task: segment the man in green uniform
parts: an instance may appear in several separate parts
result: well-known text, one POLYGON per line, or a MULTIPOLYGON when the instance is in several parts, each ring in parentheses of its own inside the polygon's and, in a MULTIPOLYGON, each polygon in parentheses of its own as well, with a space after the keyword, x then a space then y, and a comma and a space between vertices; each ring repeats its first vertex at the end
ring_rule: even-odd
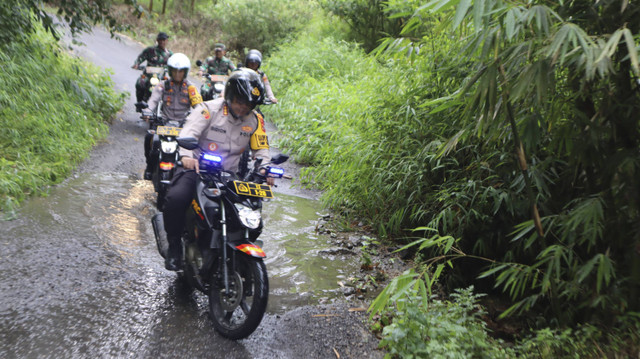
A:
MULTIPOLYGON (((156 40, 158 45, 154 47, 147 47, 137 58, 132 68, 138 69, 141 64, 146 61, 148 66, 166 66, 168 58, 174 53, 166 48, 169 36, 165 32, 160 32, 157 36, 156 40)), ((149 77, 143 73, 136 82, 136 96, 137 102, 144 101, 148 99, 150 95, 149 88, 149 77)))
MULTIPOLYGON (((224 44, 219 43, 215 45, 215 57, 208 57, 202 65, 198 75, 206 74, 211 75, 229 75, 233 71, 237 69, 230 60, 224 56, 226 53, 226 48, 224 44)), ((200 91, 206 101, 212 99, 211 89, 213 85, 209 78, 202 86, 200 91)))

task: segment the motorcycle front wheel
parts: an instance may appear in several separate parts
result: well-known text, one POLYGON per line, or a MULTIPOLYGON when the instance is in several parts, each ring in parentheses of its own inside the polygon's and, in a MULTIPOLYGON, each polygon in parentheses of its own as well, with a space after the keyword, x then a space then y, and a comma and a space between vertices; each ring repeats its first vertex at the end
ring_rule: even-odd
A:
POLYGON ((214 327, 222 336, 234 340, 245 338, 251 334, 259 325, 266 309, 268 297, 268 280, 266 267, 262 260, 243 255, 236 254, 236 261, 235 270, 229 270, 229 293, 226 292, 222 274, 215 274, 210 286, 209 297, 210 314, 214 327))

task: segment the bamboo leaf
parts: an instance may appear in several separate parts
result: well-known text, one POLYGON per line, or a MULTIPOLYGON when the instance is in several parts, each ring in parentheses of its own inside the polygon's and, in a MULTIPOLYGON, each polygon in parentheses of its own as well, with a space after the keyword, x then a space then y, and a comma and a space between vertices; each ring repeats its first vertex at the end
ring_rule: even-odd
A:
POLYGON ((633 36, 631 32, 627 27, 623 31, 629 55, 631 61, 632 67, 636 76, 640 76, 640 68, 637 49, 633 36))
POLYGON ((516 16, 515 12, 517 11, 516 8, 511 8, 507 13, 505 17, 505 29, 507 37, 507 39, 512 40, 515 34, 515 28, 516 16))
POLYGON ((457 7, 452 26, 453 29, 457 29, 467 14, 468 11, 471 6, 472 2, 471 0, 460 0, 460 2, 457 7))

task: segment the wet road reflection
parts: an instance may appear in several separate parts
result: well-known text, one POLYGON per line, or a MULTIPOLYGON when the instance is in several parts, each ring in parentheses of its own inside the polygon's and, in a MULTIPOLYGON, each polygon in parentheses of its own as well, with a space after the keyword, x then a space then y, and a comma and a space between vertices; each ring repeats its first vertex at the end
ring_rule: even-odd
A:
MULTIPOLYGON (((240 343, 231 342, 216 335, 208 318, 206 297, 199 293, 189 293, 172 272, 164 271, 163 262, 157 251, 149 218, 155 213, 154 194, 151 184, 123 174, 85 174, 70 179, 52 190, 49 197, 32 199, 26 202, 16 220, 0 222, 0 357, 156 357, 169 355, 173 357, 211 357, 211 352, 224 352, 228 358, 250 358, 255 356, 240 343)), ((327 300, 339 295, 337 282, 358 268, 355 258, 330 258, 322 255, 322 250, 331 246, 327 238, 315 235, 314 228, 319 204, 312 200, 278 194, 276 200, 266 204, 264 213, 266 225, 263 236, 271 287, 268 312, 277 313, 304 304, 327 300)))

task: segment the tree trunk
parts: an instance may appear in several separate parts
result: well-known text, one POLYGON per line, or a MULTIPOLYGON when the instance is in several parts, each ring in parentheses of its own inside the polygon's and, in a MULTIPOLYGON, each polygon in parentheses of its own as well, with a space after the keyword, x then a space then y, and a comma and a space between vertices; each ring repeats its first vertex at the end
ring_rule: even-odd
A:
POLYGON ((166 4, 166 0, 163 0, 162 13, 163 16, 165 14, 166 4))
POLYGON ((195 2, 195 0, 191 0, 191 14, 195 13, 194 12, 195 2))
POLYGON ((153 12, 153 0, 150 0, 149 3, 149 12, 153 12))

